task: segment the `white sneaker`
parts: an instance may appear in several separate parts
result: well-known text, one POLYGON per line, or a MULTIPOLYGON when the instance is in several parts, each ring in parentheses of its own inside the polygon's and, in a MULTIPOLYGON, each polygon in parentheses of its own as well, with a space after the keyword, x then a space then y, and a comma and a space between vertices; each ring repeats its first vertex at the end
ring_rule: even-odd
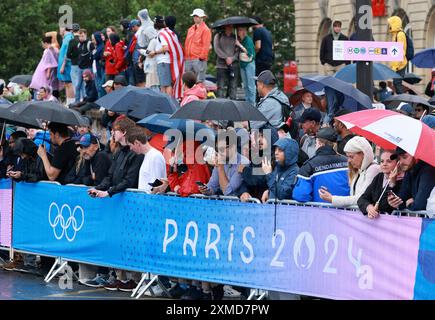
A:
POLYGON ((224 288, 224 297, 231 298, 239 298, 241 295, 242 294, 238 291, 232 288, 231 286, 225 285, 224 288))

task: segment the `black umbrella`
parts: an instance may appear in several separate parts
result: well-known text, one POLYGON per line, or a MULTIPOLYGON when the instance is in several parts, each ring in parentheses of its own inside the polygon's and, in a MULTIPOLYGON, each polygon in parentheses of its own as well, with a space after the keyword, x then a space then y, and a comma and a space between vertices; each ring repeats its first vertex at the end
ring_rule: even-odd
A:
POLYGON ((257 25, 258 23, 257 21, 251 18, 240 16, 234 16, 229 18, 221 19, 219 20, 214 23, 213 22, 212 28, 214 28, 214 29, 228 25, 239 26, 247 26, 257 25))
POLYGON ((11 112, 11 107, 13 107, 13 105, 4 104, 0 104, 0 122, 4 124, 8 123, 9 124, 18 126, 22 127, 33 128, 40 128, 41 124, 34 118, 35 119, 29 119, 29 121, 25 123, 19 121, 17 112, 11 112))
POLYGON ((403 102, 415 105, 420 104, 427 106, 432 109, 434 107, 425 99, 421 97, 416 95, 404 94, 400 94, 398 95, 393 95, 384 100, 383 103, 390 108, 395 108, 399 106, 401 102, 403 102))
POLYGON ((140 119, 144 118, 148 115, 155 113, 173 113, 175 109, 174 103, 170 96, 147 88, 141 88, 132 86, 128 86, 115 90, 99 99, 95 103, 110 111, 127 114, 130 111, 136 111, 142 109, 146 109, 146 112, 140 114, 136 114, 135 118, 140 119))
POLYGON ((421 82, 422 78, 412 73, 406 73, 403 78, 397 78, 407 82, 408 83, 413 85, 418 83, 421 82))
POLYGON ((207 120, 219 120, 242 121, 267 121, 263 114, 256 108, 252 106, 249 102, 243 101, 238 101, 226 99, 212 99, 208 100, 198 100, 191 102, 184 106, 171 116, 172 119, 184 119, 207 120))
POLYGON ((173 114, 179 107, 178 101, 174 98, 162 93, 161 95, 165 97, 164 104, 155 104, 149 103, 145 105, 145 104, 139 107, 134 107, 127 111, 127 116, 139 120, 155 114, 166 113, 173 114), (169 102, 167 100, 169 96, 169 102))
POLYGON ((31 84, 33 75, 16 75, 9 79, 10 83, 11 82, 23 85, 27 87, 31 84))
POLYGON ((433 106, 435 106, 435 96, 431 98, 428 102, 433 106))
POLYGON ((80 113, 74 110, 69 109, 56 102, 48 101, 28 101, 24 102, 19 102, 9 107, 9 112, 17 114, 14 121, 30 126, 34 126, 36 120, 38 127, 42 127, 42 123, 45 121, 54 122, 74 126, 78 125, 79 126, 88 125, 88 121, 86 118, 82 117, 80 113))

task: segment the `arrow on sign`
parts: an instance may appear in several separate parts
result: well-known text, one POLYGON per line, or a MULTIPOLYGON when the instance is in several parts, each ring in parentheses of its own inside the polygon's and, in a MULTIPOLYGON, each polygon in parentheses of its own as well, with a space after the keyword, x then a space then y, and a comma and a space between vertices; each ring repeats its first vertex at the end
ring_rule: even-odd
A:
POLYGON ((392 51, 394 55, 396 55, 398 51, 395 47, 392 51))

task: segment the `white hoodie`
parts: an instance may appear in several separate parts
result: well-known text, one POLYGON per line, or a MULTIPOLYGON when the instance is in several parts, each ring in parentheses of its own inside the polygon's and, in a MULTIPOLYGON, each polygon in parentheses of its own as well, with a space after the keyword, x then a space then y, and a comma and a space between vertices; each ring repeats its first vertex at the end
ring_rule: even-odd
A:
POLYGON ((337 207, 348 207, 357 205, 357 201, 371 183, 376 175, 380 172, 380 167, 374 160, 374 156, 372 148, 368 141, 362 137, 357 136, 348 141, 344 148, 344 151, 353 153, 362 152, 364 153, 364 157, 361 168, 358 173, 351 182, 350 189, 350 196, 332 196, 332 204, 337 207))
POLYGON ((146 49, 148 46, 150 41, 157 36, 157 32, 154 27, 154 24, 150 17, 147 9, 144 9, 138 12, 138 16, 141 22, 141 26, 137 32, 136 31, 137 43, 139 47, 139 48, 146 49))

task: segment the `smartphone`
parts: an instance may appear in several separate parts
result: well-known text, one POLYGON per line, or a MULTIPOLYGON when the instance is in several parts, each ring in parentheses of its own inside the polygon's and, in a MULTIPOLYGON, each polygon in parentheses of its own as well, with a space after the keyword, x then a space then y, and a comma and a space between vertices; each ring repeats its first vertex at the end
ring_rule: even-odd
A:
POLYGON ((391 197, 395 196, 393 197, 399 197, 391 190, 389 190, 387 194, 388 194, 389 198, 391 195, 391 197))
POLYGON ((204 183, 200 181, 196 181, 195 183, 200 187, 207 187, 204 183))
POLYGON ((324 186, 321 186, 320 189, 326 191, 328 191, 328 188, 324 186))
POLYGON ((157 179, 152 183, 148 183, 150 186, 154 188, 162 185, 164 183, 158 179, 157 179))

